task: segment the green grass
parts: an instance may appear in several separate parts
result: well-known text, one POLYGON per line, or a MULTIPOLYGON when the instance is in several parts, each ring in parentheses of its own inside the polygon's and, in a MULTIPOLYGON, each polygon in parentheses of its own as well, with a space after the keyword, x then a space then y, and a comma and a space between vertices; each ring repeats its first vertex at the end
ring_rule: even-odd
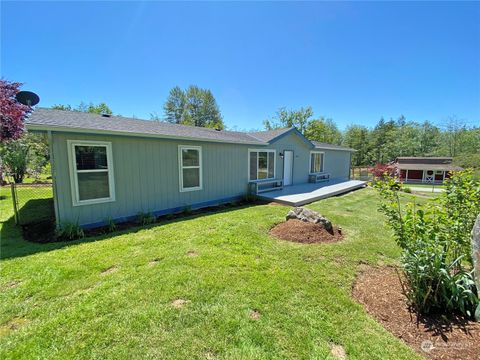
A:
POLYGON ((429 189, 431 190, 434 186, 434 188, 444 189, 446 186, 442 184, 437 185, 427 184, 419 184, 407 183, 409 184, 404 184, 404 186, 409 187, 413 187, 429 189))
MULTIPOLYGON (((375 265, 396 264, 400 252, 376 210, 378 198, 372 190, 364 189, 339 197, 332 198, 309 205, 342 226, 346 234, 346 240, 335 244, 305 245, 278 240, 268 235, 269 228, 284 220, 288 207, 267 205, 247 206, 153 225, 113 235, 68 243, 41 245, 26 243, 9 220, 3 223, 0 280, 0 358, 91 359, 140 359, 151 358, 174 359, 207 358, 249 359, 299 358, 328 359, 332 343, 343 345, 350 359, 416 359, 420 357, 371 318, 351 297, 351 288, 360 262, 375 265), (189 301, 182 309, 174 308, 171 304, 176 298, 189 301), (249 317, 250 310, 257 310, 262 316, 255 321, 249 317), (198 256, 187 256, 192 251, 198 256)), ((412 199, 412 195, 402 194, 404 199, 412 199)))

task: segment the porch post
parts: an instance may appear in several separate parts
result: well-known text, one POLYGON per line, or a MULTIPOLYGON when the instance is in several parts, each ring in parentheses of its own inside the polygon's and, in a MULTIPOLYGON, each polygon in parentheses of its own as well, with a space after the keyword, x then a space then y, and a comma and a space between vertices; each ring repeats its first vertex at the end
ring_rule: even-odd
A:
POLYGON ((405 183, 409 182, 408 181, 408 168, 406 171, 406 174, 405 183))

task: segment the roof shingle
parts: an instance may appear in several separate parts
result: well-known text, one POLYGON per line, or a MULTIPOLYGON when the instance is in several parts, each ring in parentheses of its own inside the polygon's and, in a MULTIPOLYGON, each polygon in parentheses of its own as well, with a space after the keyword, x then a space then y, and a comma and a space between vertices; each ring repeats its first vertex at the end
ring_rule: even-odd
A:
POLYGON ((105 117, 97 114, 49 109, 41 108, 37 108, 29 117, 25 122, 27 129, 38 130, 57 130, 73 132, 86 130, 101 133, 112 133, 121 135, 152 136, 178 138, 209 141, 248 144, 267 145, 263 141, 246 133, 230 131, 218 131, 213 129, 182 125, 173 124, 149 120, 142 120, 117 116, 105 117))

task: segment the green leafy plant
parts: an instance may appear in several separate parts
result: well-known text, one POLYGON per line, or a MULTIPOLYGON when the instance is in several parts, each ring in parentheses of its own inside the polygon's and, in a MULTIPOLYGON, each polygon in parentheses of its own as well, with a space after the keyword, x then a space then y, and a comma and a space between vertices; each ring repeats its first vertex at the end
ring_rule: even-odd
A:
POLYGON ((112 218, 107 218, 105 221, 106 225, 105 227, 107 231, 107 232, 111 233, 116 231, 117 230, 117 226, 115 222, 112 218))
POLYGON ((393 230, 396 242, 402 249, 402 256, 401 260, 405 277, 405 292, 410 303, 418 312, 427 314, 435 312, 448 313, 457 312, 469 317, 473 316, 479 301, 474 279, 472 256, 470 246, 470 233, 480 207, 480 182, 472 176, 472 171, 455 172, 446 183, 446 191, 434 202, 422 208, 413 203, 402 206, 399 192, 402 188, 402 184, 396 178, 388 176, 378 177, 372 184, 379 192, 383 199, 378 210, 386 215, 388 224, 393 230))
POLYGON ((412 193, 412 192, 411 188, 407 187, 403 187, 403 192, 408 193, 412 193))
POLYGON ((79 225, 78 223, 66 222, 62 223, 57 232, 56 236, 58 240, 74 240, 84 238, 85 235, 83 230, 79 225))
POLYGON ((137 216, 137 221, 139 224, 146 225, 154 223, 156 219, 154 215, 150 212, 139 212, 137 216))

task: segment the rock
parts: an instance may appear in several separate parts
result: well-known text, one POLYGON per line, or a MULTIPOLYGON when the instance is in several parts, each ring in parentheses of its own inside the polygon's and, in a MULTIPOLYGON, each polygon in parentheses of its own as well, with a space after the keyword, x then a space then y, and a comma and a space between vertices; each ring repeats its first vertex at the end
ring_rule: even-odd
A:
POLYGON ((327 231, 332 232, 333 228, 332 223, 326 218, 317 212, 306 208, 300 207, 296 207, 289 211, 286 217, 287 220, 291 219, 295 219, 316 224, 322 225, 327 231))
MULTIPOLYGON (((477 217, 476 221, 472 230, 472 239, 471 243, 472 247, 472 255, 474 266, 474 275, 476 283, 477 291, 480 298, 480 213, 477 217)), ((480 303, 475 315, 477 321, 480 321, 480 303)))

